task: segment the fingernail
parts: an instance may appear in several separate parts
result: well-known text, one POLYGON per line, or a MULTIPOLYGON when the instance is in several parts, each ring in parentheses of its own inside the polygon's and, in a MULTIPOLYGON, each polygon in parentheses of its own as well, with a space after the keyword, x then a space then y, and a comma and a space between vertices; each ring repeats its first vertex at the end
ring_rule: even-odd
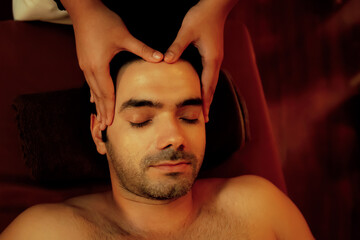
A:
POLYGON ((157 60, 160 60, 162 58, 162 54, 159 52, 155 51, 153 54, 153 58, 157 60))
POLYGON ((111 122, 110 118, 107 118, 106 121, 106 125, 108 125, 108 127, 111 123, 111 122))
POLYGON ((165 61, 171 61, 174 57, 174 53, 170 51, 168 51, 167 53, 166 51, 165 57, 165 61))

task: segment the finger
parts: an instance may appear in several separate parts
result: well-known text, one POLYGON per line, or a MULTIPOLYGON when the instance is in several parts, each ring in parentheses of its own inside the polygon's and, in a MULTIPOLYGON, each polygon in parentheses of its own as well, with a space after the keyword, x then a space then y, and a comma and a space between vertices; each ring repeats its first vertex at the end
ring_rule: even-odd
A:
POLYGON ((100 124, 99 128, 101 129, 99 130, 104 130, 106 127, 105 121, 102 112, 104 112, 103 107, 104 109, 104 106, 102 102, 101 100, 100 102, 100 99, 95 97, 95 103, 97 115, 96 116, 97 120, 100 124))
POLYGON ((94 95, 91 89, 90 90, 90 102, 93 103, 95 102, 94 98, 93 94, 94 95))
POLYGON ((109 72, 109 67, 106 67, 105 69, 101 71, 95 72, 95 77, 97 77, 96 81, 96 85, 98 90, 97 95, 97 100, 96 104, 99 105, 98 109, 99 109, 101 116, 102 130, 104 130, 106 126, 107 125, 111 125, 113 120, 114 112, 115 100, 114 89, 114 85, 109 72))
POLYGON ((164 61, 168 63, 173 63, 177 61, 180 57, 183 52, 186 48, 194 39, 191 38, 191 36, 187 30, 186 32, 186 28, 182 27, 181 27, 174 41, 168 49, 165 54, 164 61))
POLYGON ((125 49, 139 56, 145 60, 149 62, 158 62, 162 60, 163 58, 163 54, 151 48, 142 42, 133 37, 131 37, 125 44, 125 49))
POLYGON ((102 123, 103 130, 106 126, 111 124, 113 120, 114 112, 115 99, 114 92, 114 86, 111 78, 109 72, 109 68, 106 64, 105 67, 101 67, 96 71, 88 73, 88 72, 84 74, 89 84, 94 101, 96 105, 97 117, 98 121, 102 123))
POLYGON ((98 101, 96 101, 97 96, 93 89, 95 89, 94 85, 94 83, 96 87, 96 84, 94 80, 94 76, 92 72, 90 71, 86 71, 84 70, 83 72, 85 76, 85 78, 89 86, 90 90, 91 97, 90 98, 90 102, 95 104, 96 112, 96 118, 99 123, 101 118, 100 113, 98 107, 99 106, 95 103, 98 101))
POLYGON ((112 95, 107 97, 103 100, 104 104, 105 118, 104 124, 108 125, 109 127, 112 124, 114 116, 115 106, 115 97, 113 93, 112 95))
POLYGON ((96 118, 98 122, 101 122, 101 118, 100 113, 99 106, 96 102, 96 97, 94 97, 95 102, 96 114, 96 118))
POLYGON ((103 114, 104 110, 104 105, 102 101, 101 102, 99 98, 95 98, 95 100, 97 111, 98 113, 97 118, 100 123, 100 129, 103 130, 105 129, 105 119, 103 114))
POLYGON ((203 108, 203 112, 205 121, 208 122, 209 120, 209 113, 210 107, 216 87, 218 81, 220 66, 221 62, 217 60, 211 60, 209 61, 203 61, 203 70, 201 78, 202 86, 203 108))

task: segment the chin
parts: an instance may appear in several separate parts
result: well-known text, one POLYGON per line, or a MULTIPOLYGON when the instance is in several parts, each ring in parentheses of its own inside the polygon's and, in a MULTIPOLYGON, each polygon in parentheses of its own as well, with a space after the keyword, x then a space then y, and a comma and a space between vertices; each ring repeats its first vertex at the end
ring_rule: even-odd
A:
MULTIPOLYGON (((156 183, 150 184, 148 181, 147 184, 142 185, 140 189, 142 195, 147 198, 157 200, 167 200, 176 199, 185 196, 191 189, 195 180, 195 179, 185 178, 187 179, 179 179, 175 180, 171 179, 160 181, 156 183)), ((168 177, 172 178, 174 177, 178 177, 179 173, 169 173, 168 177)))

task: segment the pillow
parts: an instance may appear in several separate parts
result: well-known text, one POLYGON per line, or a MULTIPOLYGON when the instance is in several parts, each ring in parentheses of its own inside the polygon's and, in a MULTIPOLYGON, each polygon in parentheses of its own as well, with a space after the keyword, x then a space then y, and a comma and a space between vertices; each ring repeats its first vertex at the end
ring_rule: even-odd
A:
MULTIPOLYGON (((41 183, 51 186, 64 186, 71 184, 93 181, 109 181, 109 175, 106 157, 97 153, 95 145, 92 140, 90 132, 90 117, 91 107, 88 88, 82 88, 53 92, 23 95, 16 98, 13 105, 17 113, 17 121, 23 154, 26 164, 31 170, 33 178, 41 183)), ((206 133, 207 143, 202 171, 215 167, 229 158, 231 154, 240 148, 244 143, 246 139, 245 105, 241 101, 232 83, 226 75, 221 72, 209 115, 210 122, 206 124, 206 133)))
POLYGON ((32 177, 41 183, 52 186, 64 186, 69 184, 80 183, 84 181, 100 181, 109 179, 106 157, 99 155, 92 140, 90 130, 90 106, 88 92, 84 89, 72 89, 62 91, 23 95, 17 97, 14 101, 13 105, 16 111, 18 129, 20 134, 21 145, 26 165, 31 169, 32 177))
POLYGON ((203 165, 202 166, 202 170, 207 170, 215 167, 227 160, 233 153, 241 148, 249 138, 250 135, 248 126, 245 102, 242 99, 231 79, 230 75, 220 70, 220 73, 218 83, 214 95, 209 114, 209 121, 206 125, 206 147, 203 165))

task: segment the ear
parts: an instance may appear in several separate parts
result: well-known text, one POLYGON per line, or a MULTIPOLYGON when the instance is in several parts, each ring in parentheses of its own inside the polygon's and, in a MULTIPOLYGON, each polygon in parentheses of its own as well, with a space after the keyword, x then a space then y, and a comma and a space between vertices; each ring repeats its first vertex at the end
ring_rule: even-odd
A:
POLYGON ((97 119, 95 115, 96 114, 91 114, 90 117, 90 129, 93 140, 96 146, 98 152, 103 155, 107 153, 106 145, 105 144, 102 139, 101 129, 100 128, 101 124, 100 123, 97 119))

